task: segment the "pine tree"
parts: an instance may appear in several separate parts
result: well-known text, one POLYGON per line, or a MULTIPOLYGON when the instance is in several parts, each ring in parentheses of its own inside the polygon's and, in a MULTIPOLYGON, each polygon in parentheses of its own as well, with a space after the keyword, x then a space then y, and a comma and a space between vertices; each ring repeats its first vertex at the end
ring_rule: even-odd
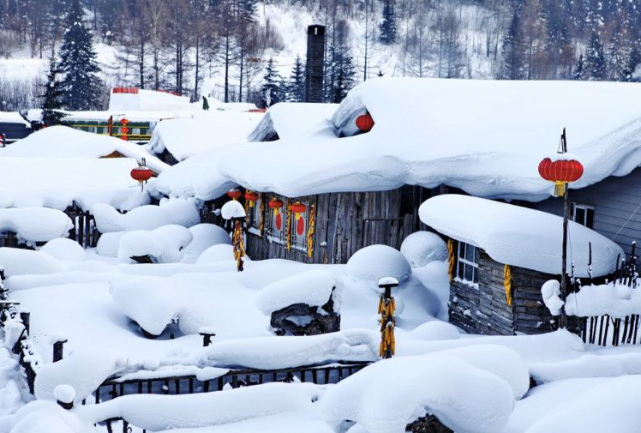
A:
POLYGON ((641 81, 641 68, 638 67, 641 65, 641 51, 636 43, 632 48, 629 55, 627 68, 626 73, 626 81, 641 81))
POLYGON ((261 95, 260 106, 263 108, 267 108, 281 101, 282 99, 282 91, 281 86, 282 82, 282 78, 275 69, 273 58, 270 58, 267 65, 263 85, 261 89, 261 95))
POLYGON ((204 96, 202 96, 203 103, 202 108, 204 111, 208 111, 210 108, 208 101, 208 99, 204 96))
POLYGON ((297 56, 295 63, 286 88, 286 100, 292 102, 305 102, 305 69, 300 56, 297 56))
POLYGON ((45 90, 43 97, 44 102, 42 108, 43 113, 42 120, 46 126, 57 125, 62 117, 62 104, 61 99, 64 94, 61 84, 57 79, 57 77, 59 70, 54 57, 53 56, 50 60, 49 72, 47 77, 47 81, 44 86, 45 90))
POLYGON ((395 0, 381 0, 384 2, 383 13, 383 20, 379 26, 380 32, 380 42, 387 45, 393 44, 397 41, 398 31, 394 4, 395 0))
POLYGON ((518 80, 524 78, 524 66, 525 56, 521 31, 520 26, 520 19, 518 14, 515 10, 509 29, 504 38, 502 48, 503 61, 499 77, 500 79, 518 80))
POLYGON ((344 99, 348 92, 355 84, 356 68, 348 47, 348 38, 349 28, 346 21, 342 20, 337 23, 335 31, 334 43, 329 46, 327 59, 326 72, 325 101, 333 103, 339 103, 344 99))
POLYGON ((595 81, 599 81, 605 79, 606 75, 606 63, 604 51, 602 43, 600 42, 599 35, 595 32, 593 32, 586 52, 584 68, 585 79, 595 81))
POLYGON ((578 60, 574 70, 572 77, 575 80, 583 80, 585 71, 584 60, 583 54, 581 54, 578 60))
POLYGON ((61 59, 60 66, 61 72, 65 74, 62 82, 65 93, 64 98, 64 105, 71 110, 87 110, 100 108, 102 84, 97 74, 100 70, 97 63, 91 34, 83 22, 83 11, 80 0, 72 0, 65 22, 66 28, 60 54, 61 59))

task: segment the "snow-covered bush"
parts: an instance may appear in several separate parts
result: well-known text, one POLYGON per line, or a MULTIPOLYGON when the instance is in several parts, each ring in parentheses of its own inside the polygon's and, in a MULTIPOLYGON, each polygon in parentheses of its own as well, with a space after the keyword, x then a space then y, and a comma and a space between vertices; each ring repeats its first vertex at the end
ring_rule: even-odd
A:
POLYGON ((340 293, 335 292, 339 290, 339 283, 333 274, 327 271, 319 270, 311 270, 300 273, 276 282, 269 285, 262 290, 258 298, 257 305, 260 310, 265 314, 269 314, 294 304, 302 303, 311 306, 321 306, 325 304, 332 298, 334 302, 334 312, 340 311, 340 293))
POLYGON ((400 248, 400 252, 404 255, 413 268, 419 268, 424 266, 433 261, 444 261, 448 259, 448 252, 446 243, 435 233, 424 231, 419 231, 412 234, 405 238, 400 248))
POLYGON ((545 282, 541 288, 541 294, 545 305, 553 316, 557 316, 561 314, 561 310, 564 305, 564 301, 560 297, 560 285, 559 281, 555 280, 550 280, 545 282))
POLYGON ((0 231, 10 231, 16 233, 19 239, 23 240, 30 244, 37 242, 45 242, 58 237, 66 237, 73 227, 73 223, 67 215, 60 210, 47 208, 37 208, 18 208, 0 209, 0 231))
POLYGON ((432 341, 435 340, 451 340, 460 338, 460 332, 455 326, 445 322, 436 320, 427 322, 419 326, 410 332, 411 337, 420 340, 432 341))
POLYGON ((228 244, 218 244, 210 247, 203 251, 198 257, 195 262, 197 264, 215 263, 225 261, 230 261, 234 260, 233 249, 232 245, 228 244))
POLYGON ((193 238, 192 242, 183 250, 184 256, 182 262, 193 263, 204 251, 212 246, 222 244, 231 244, 231 239, 226 230, 219 226, 212 224, 198 224, 188 229, 192 234, 193 238))
POLYGON ((122 214, 112 207, 105 204, 97 204, 93 206, 92 212, 95 218, 98 230, 102 233, 136 230, 153 230, 162 226, 174 224, 180 225, 187 228, 200 223, 200 217, 196 206, 194 202, 190 200, 175 199, 164 202, 157 206, 150 205, 138 207, 124 214, 122 214))
POLYGON ((57 238, 51 240, 41 247, 40 251, 48 254, 56 259, 70 261, 79 262, 85 260, 85 250, 76 242, 67 238, 57 238))
POLYGON ((39 251, 28 250, 12 248, 0 248, 0 264, 5 269, 6 277, 17 275, 27 275, 48 274, 58 272, 65 270, 64 264, 55 258, 43 252, 39 251))
POLYGON ((388 277, 396 278, 400 282, 404 281, 411 275, 412 271, 411 267, 404 255, 394 248, 384 245, 373 245, 364 248, 356 252, 349 260, 347 264, 347 274, 352 277, 365 280, 371 280, 376 284, 381 278, 388 277))
POLYGON ((327 391, 321 401, 321 408, 326 421, 337 428, 345 419, 357 422, 370 433, 404 433, 408 424, 427 414, 433 414, 446 426, 459 433, 477 433, 500 432, 507 423, 515 403, 512 387, 495 374, 476 367, 454 356, 436 354, 416 357, 400 357, 375 363, 356 374, 342 381, 327 391))
POLYGON ((120 239, 119 243, 117 256, 122 260, 126 261, 135 257, 143 257, 148 256, 152 262, 159 263, 170 263, 180 261, 183 255, 182 251, 192 240, 193 236, 189 230, 179 225, 167 225, 151 231, 137 230, 125 233, 120 239))

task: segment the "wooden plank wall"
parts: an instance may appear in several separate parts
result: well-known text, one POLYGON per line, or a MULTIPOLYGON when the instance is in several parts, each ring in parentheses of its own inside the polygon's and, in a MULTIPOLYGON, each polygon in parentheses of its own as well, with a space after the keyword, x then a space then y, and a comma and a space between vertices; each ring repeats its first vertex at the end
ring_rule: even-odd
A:
POLYGON ((418 207, 431 196, 435 195, 435 191, 416 186, 406 186, 394 190, 377 192, 335 193, 322 194, 311 197, 310 203, 316 203, 316 226, 313 257, 309 259, 305 253, 294 249, 287 251, 284 245, 277 243, 270 243, 267 239, 248 234, 247 252, 253 259, 283 258, 302 262, 325 263, 346 263, 355 252, 364 247, 375 244, 385 244, 398 249, 406 236, 425 227, 420 221, 418 214, 418 207))
POLYGON ((541 288, 544 283, 551 279, 555 279, 559 280, 560 276, 556 276, 545 274, 535 271, 522 268, 513 267, 512 270, 514 292, 513 301, 515 309, 515 321, 516 331, 528 334, 535 334, 553 331, 557 329, 557 320, 551 314, 543 302, 541 294, 541 288))

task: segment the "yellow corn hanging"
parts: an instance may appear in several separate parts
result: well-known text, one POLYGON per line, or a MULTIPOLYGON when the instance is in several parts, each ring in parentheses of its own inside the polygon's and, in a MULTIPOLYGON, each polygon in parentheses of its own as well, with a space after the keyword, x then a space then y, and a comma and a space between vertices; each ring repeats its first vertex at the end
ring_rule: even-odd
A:
POLYGON ((245 256, 245 252, 243 238, 242 226, 240 221, 236 221, 232 238, 233 244, 233 249, 234 257, 236 261, 237 265, 237 270, 242 273, 243 270, 243 262, 242 258, 245 256))
POLYGON ((259 224, 258 228, 260 237, 261 236, 263 236, 264 228, 264 220, 265 212, 263 194, 261 194, 260 197, 260 211, 259 224))
POLYGON ((292 211, 288 208, 290 208, 290 203, 289 199, 288 199, 286 204, 287 208, 286 235, 286 249, 289 251, 291 248, 291 235, 292 215, 292 211))
POLYGON ((452 239, 449 239, 447 244, 448 252, 448 267, 449 281, 452 282, 454 278, 455 267, 456 263, 456 259, 454 253, 454 243, 452 239))
POLYGON ((315 205, 312 204, 310 210, 308 226, 307 235, 307 253, 309 258, 312 258, 313 254, 313 237, 315 229, 315 205))
POLYGON ((512 294, 512 276, 511 267, 505 263, 504 268, 504 285, 506 297, 506 301, 508 306, 512 306, 513 299, 512 294))
POLYGON ((384 294, 381 294, 378 307, 378 312, 380 315, 380 323, 381 341, 379 349, 379 356, 383 358, 390 358, 395 354, 395 349, 394 322, 395 302, 394 297, 386 298, 384 294))

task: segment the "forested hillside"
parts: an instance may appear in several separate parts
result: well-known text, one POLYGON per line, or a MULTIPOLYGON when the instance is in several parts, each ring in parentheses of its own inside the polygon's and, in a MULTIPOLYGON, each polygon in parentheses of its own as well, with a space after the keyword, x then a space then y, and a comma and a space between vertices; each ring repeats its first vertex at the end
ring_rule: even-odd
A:
MULTIPOLYGON (((326 101, 339 102, 350 88, 362 81, 379 75, 446 78, 632 80, 641 78, 635 71, 641 60, 641 0, 235 0, 83 0, 84 20, 93 37, 103 88, 118 85, 174 91, 197 99, 206 93, 223 100, 265 103, 265 94, 270 93, 269 102, 301 99, 304 76, 306 26, 314 23, 327 25, 326 80, 326 101)), ((14 109, 38 106, 34 99, 43 93, 50 57, 60 60, 66 30, 70 27, 68 16, 74 0, 0 0, 0 58, 12 60, 30 58, 42 59, 40 70, 32 78, 3 76, 0 68, 0 109, 14 109)))

